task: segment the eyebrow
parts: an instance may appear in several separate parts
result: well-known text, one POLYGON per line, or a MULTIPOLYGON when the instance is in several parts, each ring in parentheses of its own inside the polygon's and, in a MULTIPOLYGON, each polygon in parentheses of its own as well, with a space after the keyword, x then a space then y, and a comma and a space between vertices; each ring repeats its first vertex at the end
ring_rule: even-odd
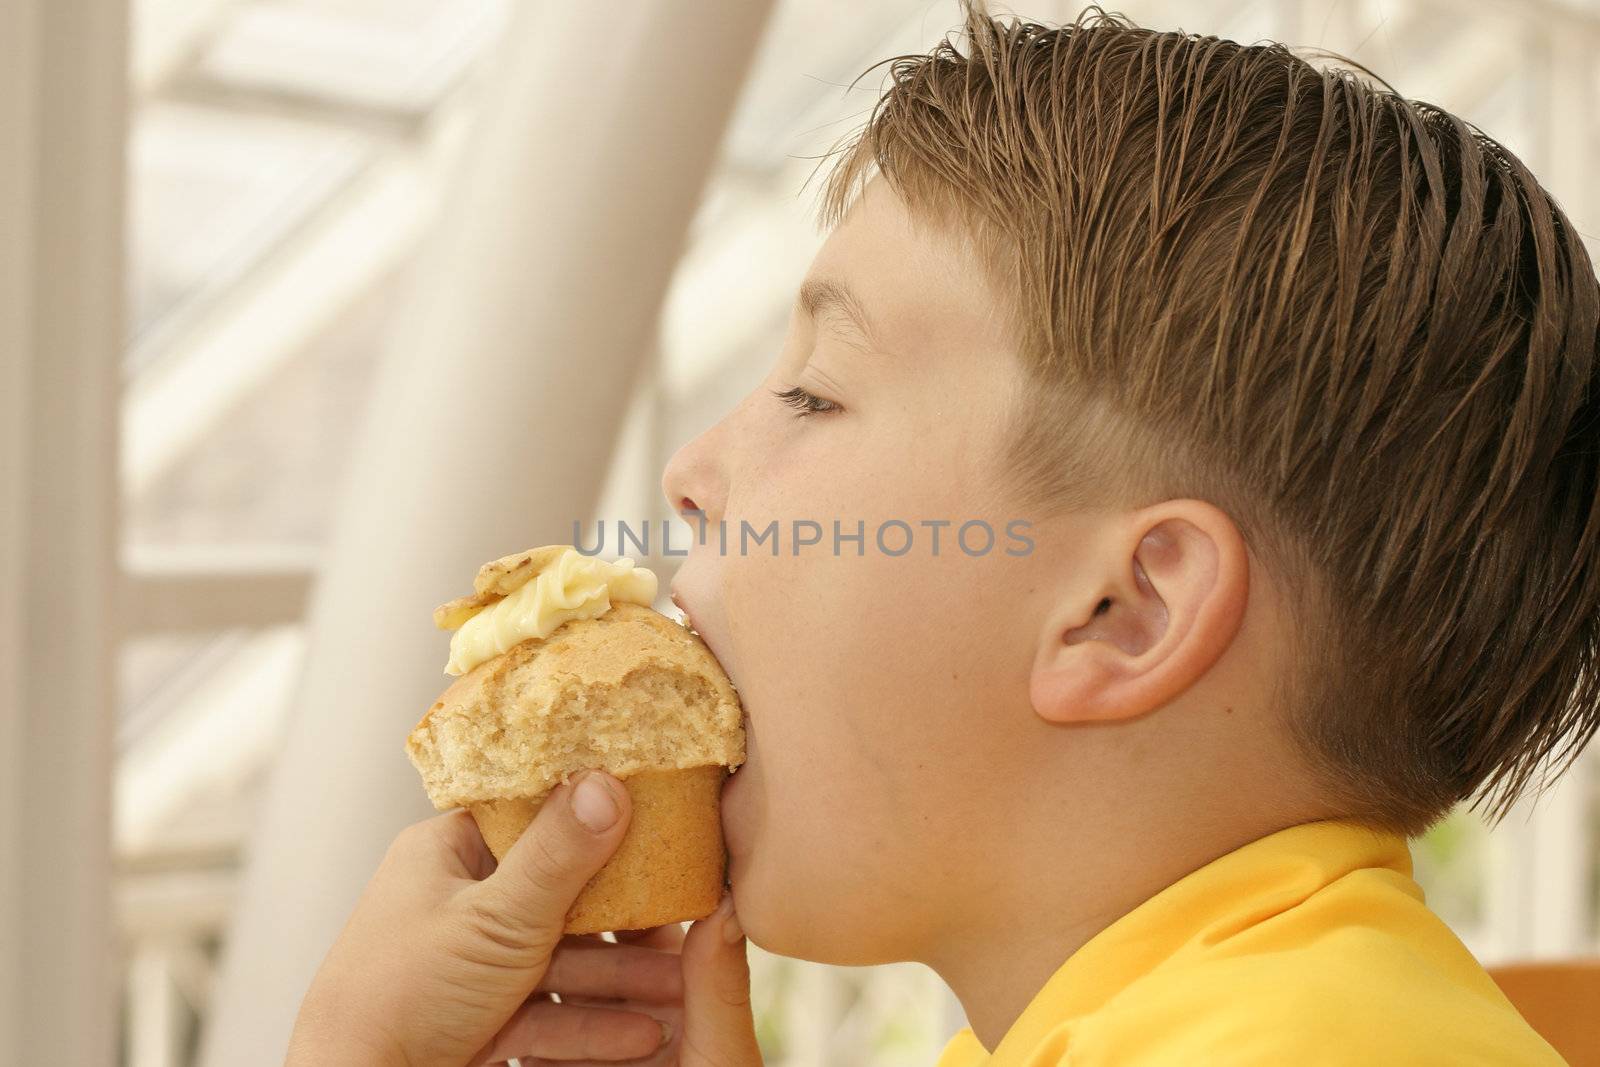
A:
POLYGON ((803 282, 798 291, 797 305, 815 322, 831 314, 842 318, 847 329, 842 332, 848 337, 851 332, 857 335, 854 339, 858 347, 880 351, 884 350, 872 328, 870 317, 858 296, 843 283, 825 278, 810 278, 803 282))

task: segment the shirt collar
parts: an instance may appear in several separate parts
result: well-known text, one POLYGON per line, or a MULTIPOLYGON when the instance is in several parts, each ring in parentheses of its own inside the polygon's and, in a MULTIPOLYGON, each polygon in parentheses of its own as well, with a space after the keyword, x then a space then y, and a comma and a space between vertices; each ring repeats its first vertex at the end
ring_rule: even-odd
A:
MULTIPOLYGON (((1352 871, 1364 868, 1388 868, 1410 878, 1413 864, 1403 835, 1336 818, 1294 825, 1248 843, 1200 867, 1134 908, 1091 938, 1057 969, 1010 1027, 993 1053, 998 1063, 1018 1062, 1062 1021, 1093 1012, 1134 981, 1170 961, 1194 954, 1293 906, 1352 871)), ((968 1027, 956 1039, 968 1039, 973 1052, 984 1048, 968 1027)))

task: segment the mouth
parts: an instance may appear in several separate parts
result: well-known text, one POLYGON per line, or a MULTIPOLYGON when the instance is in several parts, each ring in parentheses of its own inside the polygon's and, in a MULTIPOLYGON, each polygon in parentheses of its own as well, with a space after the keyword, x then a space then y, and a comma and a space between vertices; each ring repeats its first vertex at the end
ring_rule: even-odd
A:
POLYGON ((731 683, 737 693, 738 683, 734 679, 727 663, 719 653, 715 643, 697 625, 685 599, 679 591, 674 588, 669 591, 669 598, 679 610, 682 616, 681 624, 702 641, 727 674, 731 683))
MULTIPOLYGON (((711 641, 696 627, 692 614, 680 593, 674 588, 669 591, 669 598, 682 614, 682 624, 702 641, 722 666, 727 670, 711 641)), ((748 712, 744 710, 741 720, 741 726, 747 738, 751 729, 751 721, 748 712)), ((742 762, 738 767, 730 769, 730 777, 735 776, 744 765, 742 762)), ((729 681, 737 694, 738 688, 730 674, 729 681)))
POLYGON ((678 591, 674 588, 669 591, 669 598, 679 610, 682 616, 682 622, 690 631, 703 638, 694 624, 692 615, 678 591))

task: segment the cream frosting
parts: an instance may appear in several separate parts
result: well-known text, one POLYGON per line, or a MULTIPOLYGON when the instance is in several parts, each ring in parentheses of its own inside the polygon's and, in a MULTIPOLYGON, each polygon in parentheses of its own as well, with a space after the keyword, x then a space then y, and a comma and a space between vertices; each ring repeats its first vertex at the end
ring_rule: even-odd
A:
POLYGON ((607 612, 613 602, 620 601, 652 606, 659 583, 654 573, 626 558, 612 562, 586 556, 571 547, 506 597, 480 609, 455 630, 445 674, 460 675, 528 638, 544 638, 569 620, 597 618, 607 612))

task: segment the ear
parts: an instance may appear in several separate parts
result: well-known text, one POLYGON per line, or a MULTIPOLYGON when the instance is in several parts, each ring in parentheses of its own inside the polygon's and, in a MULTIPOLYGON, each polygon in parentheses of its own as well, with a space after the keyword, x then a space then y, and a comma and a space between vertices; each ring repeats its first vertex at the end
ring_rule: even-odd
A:
POLYGON ((1087 586, 1075 581, 1074 601, 1049 618, 1030 677, 1030 694, 1035 711, 1048 721, 1063 723, 1129 720, 1164 705, 1192 686, 1228 648, 1240 628, 1249 593, 1249 556, 1234 522, 1217 507, 1200 500, 1173 500, 1138 511, 1103 539, 1104 548, 1084 560, 1087 567, 1105 567, 1104 578, 1087 586))

